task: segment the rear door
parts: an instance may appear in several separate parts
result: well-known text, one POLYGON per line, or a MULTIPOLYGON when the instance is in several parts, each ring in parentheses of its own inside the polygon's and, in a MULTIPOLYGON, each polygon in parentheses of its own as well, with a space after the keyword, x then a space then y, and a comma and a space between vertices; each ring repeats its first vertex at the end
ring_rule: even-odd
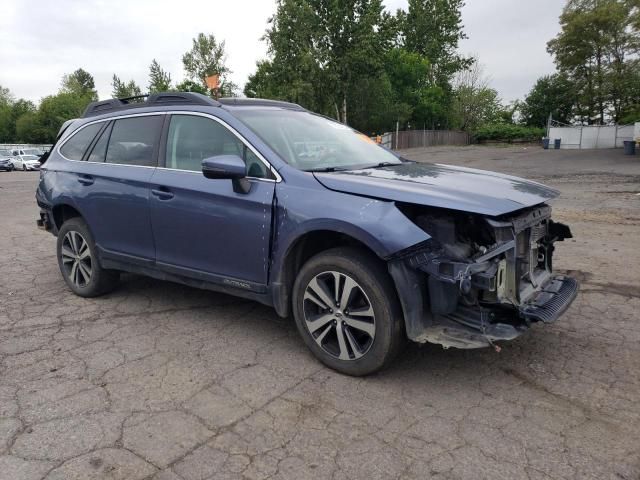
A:
MULTIPOLYGON (((113 120, 106 123, 83 158, 74 165, 78 192, 76 196, 102 255, 110 258, 150 266, 154 261, 155 251, 149 212, 149 183, 157 164, 159 140, 165 115, 149 115, 143 114, 113 120)), ((65 155, 66 143, 60 150, 65 155)))
POLYGON ((260 292, 267 282, 272 208, 276 177, 268 163, 234 131, 214 117, 190 114, 174 114, 168 120, 167 136, 163 167, 157 169, 152 178, 151 216, 156 247, 156 260, 159 267, 174 273, 260 292), (205 178, 201 172, 202 159, 223 154, 236 154, 245 160, 251 188, 248 193, 235 193, 231 180, 214 180, 205 178))

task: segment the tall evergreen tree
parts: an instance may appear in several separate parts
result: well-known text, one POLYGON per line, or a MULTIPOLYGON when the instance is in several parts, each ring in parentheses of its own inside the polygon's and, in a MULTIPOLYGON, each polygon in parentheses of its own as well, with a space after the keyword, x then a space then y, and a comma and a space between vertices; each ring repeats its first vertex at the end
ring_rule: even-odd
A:
POLYGON ((149 77, 149 93, 162 92, 171 90, 171 76, 167 71, 163 70, 157 61, 154 58, 150 66, 149 77))
POLYGON ((115 73, 112 78, 112 96, 115 98, 125 98, 137 96, 142 95, 141 88, 135 83, 134 79, 127 82, 122 81, 115 73))

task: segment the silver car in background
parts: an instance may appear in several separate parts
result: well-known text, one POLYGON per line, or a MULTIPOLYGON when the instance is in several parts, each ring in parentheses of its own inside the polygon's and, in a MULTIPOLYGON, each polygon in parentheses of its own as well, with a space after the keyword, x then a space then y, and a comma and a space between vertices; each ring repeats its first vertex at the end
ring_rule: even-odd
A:
POLYGON ((38 156, 34 155, 26 154, 21 155, 17 155, 12 157, 13 166, 17 170, 21 170, 25 171, 32 170, 40 170, 40 160, 38 156))

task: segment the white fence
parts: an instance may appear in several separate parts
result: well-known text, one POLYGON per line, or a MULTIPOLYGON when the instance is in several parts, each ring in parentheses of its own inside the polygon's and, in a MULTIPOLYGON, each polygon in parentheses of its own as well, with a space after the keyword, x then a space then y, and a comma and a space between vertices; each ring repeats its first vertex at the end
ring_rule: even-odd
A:
POLYGON ((0 150, 28 149, 34 148, 43 151, 47 151, 53 146, 50 144, 21 144, 14 143, 10 144, 0 144, 0 150))
POLYGON ((634 139, 634 125, 605 125, 603 126, 556 126, 550 127, 548 136, 552 145, 555 139, 561 139, 561 148, 566 149, 590 149, 623 148, 623 141, 629 141, 634 139))

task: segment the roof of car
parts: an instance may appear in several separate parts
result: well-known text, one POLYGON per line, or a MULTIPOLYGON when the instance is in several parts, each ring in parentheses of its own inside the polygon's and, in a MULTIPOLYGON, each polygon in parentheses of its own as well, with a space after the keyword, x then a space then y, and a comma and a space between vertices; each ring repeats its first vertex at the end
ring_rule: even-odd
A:
POLYGON ((202 106, 217 107, 273 107, 297 110, 305 110, 299 105, 292 103, 274 100, 249 98, 222 98, 218 100, 198 93, 190 92, 163 92, 146 95, 100 101, 89 103, 81 118, 91 117, 108 113, 140 108, 159 107, 171 106, 176 107, 202 106))

